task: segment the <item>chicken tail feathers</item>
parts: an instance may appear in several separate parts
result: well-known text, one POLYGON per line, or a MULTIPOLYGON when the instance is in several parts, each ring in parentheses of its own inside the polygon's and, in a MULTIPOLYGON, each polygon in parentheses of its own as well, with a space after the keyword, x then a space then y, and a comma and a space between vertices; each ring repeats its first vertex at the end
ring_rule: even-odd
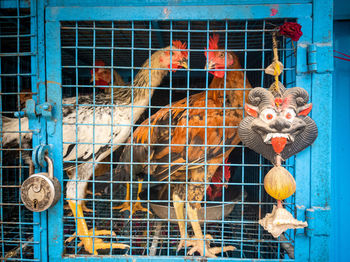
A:
POLYGON ((28 122, 28 118, 16 119, 18 118, 11 118, 3 116, 2 119, 2 128, 1 132, 2 144, 5 147, 12 147, 10 148, 18 147, 21 138, 21 146, 25 148, 27 148, 31 147, 31 144, 32 134, 29 130, 28 122))
POLYGON ((26 149, 32 148, 32 134, 28 128, 28 119, 26 118, 19 119, 2 116, 2 126, 0 134, 1 134, 1 142, 3 149, 4 147, 3 161, 8 162, 16 161, 19 157, 26 162, 30 159, 31 151, 26 149), (12 150, 5 150, 9 148, 12 150), (22 154, 18 153, 22 151, 22 154))
POLYGON ((131 145, 125 147, 121 155, 118 167, 114 171, 114 177, 115 181, 131 181, 131 173, 132 175, 132 180, 137 180, 141 175, 145 173, 144 171, 146 166, 148 151, 147 147, 142 145, 136 146, 129 146, 131 145))

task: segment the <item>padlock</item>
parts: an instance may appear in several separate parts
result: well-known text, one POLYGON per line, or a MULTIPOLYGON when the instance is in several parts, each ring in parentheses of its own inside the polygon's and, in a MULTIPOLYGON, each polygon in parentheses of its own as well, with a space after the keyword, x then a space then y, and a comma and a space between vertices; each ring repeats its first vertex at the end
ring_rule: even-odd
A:
POLYGON ((26 208, 34 212, 42 212, 55 205, 60 198, 61 194, 61 186, 57 178, 54 177, 53 172, 53 163, 51 159, 45 154, 45 159, 48 164, 48 172, 33 174, 33 169, 31 164, 30 172, 30 176, 23 183, 21 187, 21 198, 26 208))

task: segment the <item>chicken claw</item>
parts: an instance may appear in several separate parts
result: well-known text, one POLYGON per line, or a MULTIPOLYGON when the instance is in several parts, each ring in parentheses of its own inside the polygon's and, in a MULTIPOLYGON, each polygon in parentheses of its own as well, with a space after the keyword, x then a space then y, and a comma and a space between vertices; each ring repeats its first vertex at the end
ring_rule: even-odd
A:
POLYGON ((66 240, 66 242, 70 242, 78 234, 81 241, 78 246, 84 246, 84 249, 91 254, 98 255, 97 250, 102 249, 115 248, 122 249, 126 249, 130 247, 126 244, 112 243, 104 242, 102 239, 93 237, 96 236, 109 234, 112 232, 108 230, 94 230, 92 229, 88 230, 86 222, 84 218, 83 212, 81 204, 78 204, 74 201, 68 200, 69 205, 71 209, 76 220, 77 230, 77 234, 75 234, 71 237, 66 240))
POLYGON ((97 192, 94 194, 91 190, 87 189, 86 190, 86 194, 91 195, 98 196, 102 196, 102 193, 98 192, 97 192))
MULTIPOLYGON (((141 204, 139 195, 142 189, 142 183, 140 183, 138 184, 137 201, 133 203, 132 208, 132 212, 131 212, 130 197, 130 185, 131 184, 127 183, 127 190, 125 200, 129 202, 124 202, 123 204, 116 207, 111 208, 114 209, 121 209, 120 212, 125 212, 123 211, 129 210, 131 214, 130 217, 136 212, 139 211, 145 212, 149 212, 150 215, 152 215, 152 212, 146 208, 144 208, 141 204)), ((138 182, 142 182, 143 181, 142 179, 138 182)))
MULTIPOLYGON (((85 243, 84 238, 78 243, 78 247, 80 247, 84 246, 86 251, 90 253, 92 253, 93 248, 92 248, 94 245, 94 250, 93 254, 98 256, 97 250, 102 249, 115 248, 124 249, 129 248, 129 246, 124 244, 116 243, 107 243, 103 241, 103 240, 99 238, 95 238, 93 239, 94 243, 93 244, 85 243)), ((109 235, 111 231, 107 230, 97 230, 93 231, 91 228, 88 232, 88 236, 92 236, 109 235), (92 233, 95 232, 95 234, 92 233)), ((75 232, 72 236, 65 240, 65 244, 70 242, 77 237, 75 232)), ((112 236, 116 236, 115 232, 112 231, 112 235, 112 236)))
POLYGON ((140 211, 145 212, 149 212, 151 216, 152 214, 152 212, 146 208, 143 207, 140 202, 137 202, 133 203, 132 208, 132 213, 131 211, 131 207, 130 202, 124 202, 123 204, 112 208, 115 209, 120 209, 120 212, 123 212, 129 210, 131 214, 130 216, 134 214, 135 212, 140 211))
POLYGON ((215 258, 217 253, 223 252, 232 251, 236 249, 234 246, 216 247, 214 247, 210 248, 210 240, 213 239, 212 236, 207 234, 205 237, 206 239, 205 244, 203 240, 193 240, 195 239, 187 240, 186 241, 183 239, 181 240, 178 246, 178 252, 182 248, 186 246, 189 247, 193 247, 188 251, 187 255, 192 255, 196 252, 197 252, 202 256, 208 257, 211 258, 215 258))
MULTIPOLYGON (((99 236, 104 235, 108 236, 111 233, 112 235, 112 236, 116 237, 116 234, 113 230, 112 232, 108 230, 95 230, 95 236, 99 236)), ((69 243, 76 238, 76 231, 73 235, 65 240, 65 243, 69 243)), ((93 235, 93 229, 90 229, 88 234, 91 236, 93 235)), ((82 246, 82 242, 81 241, 78 245, 78 246, 82 246)))

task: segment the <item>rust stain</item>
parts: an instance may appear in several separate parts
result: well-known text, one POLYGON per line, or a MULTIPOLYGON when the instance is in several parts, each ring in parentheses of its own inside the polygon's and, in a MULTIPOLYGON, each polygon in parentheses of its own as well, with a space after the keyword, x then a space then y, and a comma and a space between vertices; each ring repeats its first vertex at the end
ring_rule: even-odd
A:
POLYGON ((279 11, 275 8, 271 8, 270 16, 275 16, 278 12, 279 11))
POLYGON ((170 10, 168 8, 164 8, 163 11, 163 15, 164 15, 163 19, 168 19, 169 18, 170 10))

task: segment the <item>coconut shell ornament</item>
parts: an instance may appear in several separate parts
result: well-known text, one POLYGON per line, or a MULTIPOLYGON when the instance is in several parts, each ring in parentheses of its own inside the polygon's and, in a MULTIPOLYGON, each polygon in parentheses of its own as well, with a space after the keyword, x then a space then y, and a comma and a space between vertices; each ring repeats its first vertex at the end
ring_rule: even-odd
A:
POLYGON ((296 185, 295 181, 293 177, 284 167, 280 166, 275 166, 267 173, 264 179, 264 186, 267 193, 271 196, 277 200, 283 200, 289 197, 294 193, 296 189, 296 185))

